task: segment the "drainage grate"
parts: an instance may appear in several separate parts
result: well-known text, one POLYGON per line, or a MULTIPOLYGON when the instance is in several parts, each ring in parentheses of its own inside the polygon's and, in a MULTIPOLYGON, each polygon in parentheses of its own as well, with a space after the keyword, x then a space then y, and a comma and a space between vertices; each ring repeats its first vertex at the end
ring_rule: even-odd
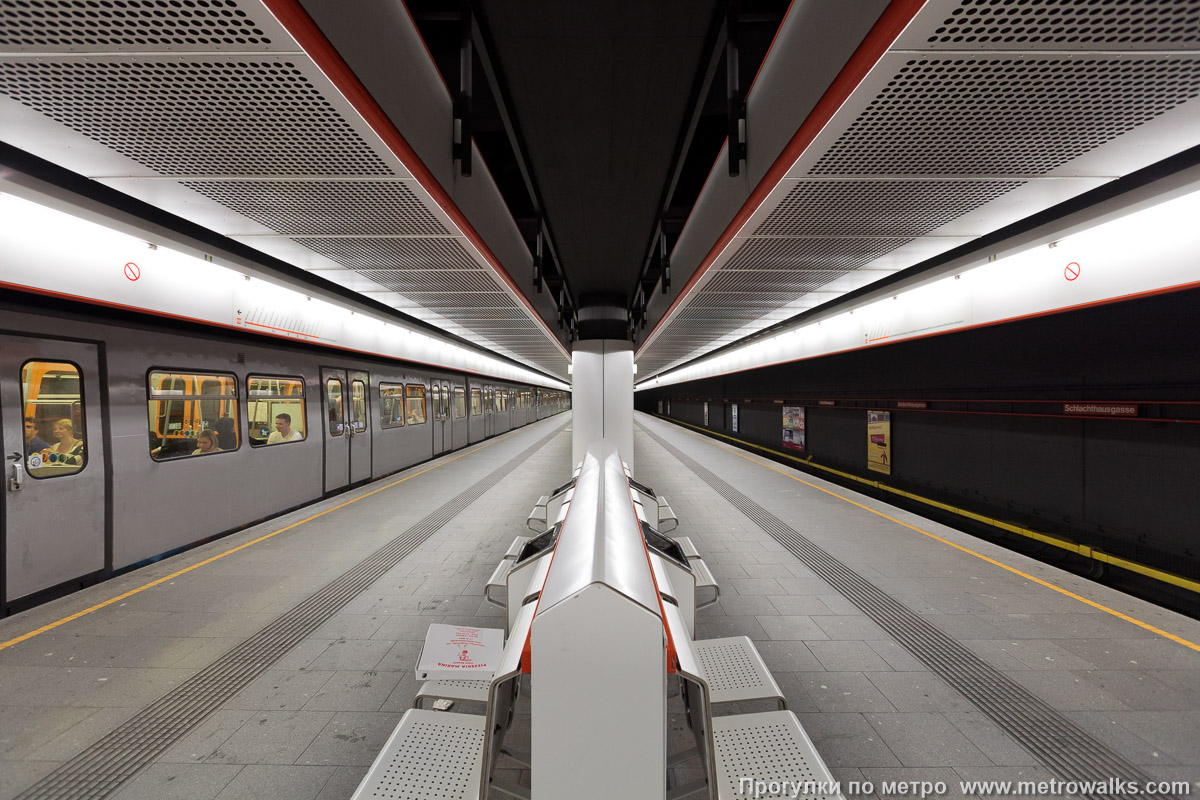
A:
POLYGON ((462 492, 331 583, 260 630, 18 796, 18 800, 98 800, 110 794, 260 674, 414 550, 563 430, 565 423, 462 492))
POLYGON ((809 540, 716 475, 655 434, 639 428, 838 591, 932 671, 958 691, 1063 781, 1100 782, 1115 778, 1143 785, 1150 779, 1136 767, 950 637, 809 540))

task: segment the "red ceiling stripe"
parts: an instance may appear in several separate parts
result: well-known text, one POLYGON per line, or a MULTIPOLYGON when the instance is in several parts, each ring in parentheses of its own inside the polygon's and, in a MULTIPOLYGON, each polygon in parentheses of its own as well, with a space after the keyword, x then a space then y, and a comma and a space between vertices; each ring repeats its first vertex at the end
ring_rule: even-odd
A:
POLYGON ((925 4, 926 0, 893 0, 850 58, 738 212, 638 350, 639 355, 650 343, 690 291, 711 266, 800 156, 883 56, 925 4))

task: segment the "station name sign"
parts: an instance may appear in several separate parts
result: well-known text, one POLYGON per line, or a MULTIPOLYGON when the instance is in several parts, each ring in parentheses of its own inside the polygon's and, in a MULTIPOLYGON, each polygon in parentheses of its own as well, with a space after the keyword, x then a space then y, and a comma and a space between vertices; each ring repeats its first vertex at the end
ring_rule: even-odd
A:
POLYGON ((1115 417, 1138 417, 1138 405, 1133 403, 1078 402, 1076 403, 1064 403, 1062 413, 1072 415, 1102 416, 1115 417))

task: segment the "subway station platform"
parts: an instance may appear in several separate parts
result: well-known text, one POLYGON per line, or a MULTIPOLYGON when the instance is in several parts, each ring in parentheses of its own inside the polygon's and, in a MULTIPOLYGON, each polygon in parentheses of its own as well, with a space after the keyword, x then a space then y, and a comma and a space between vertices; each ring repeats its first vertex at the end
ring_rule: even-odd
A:
MULTIPOLYGON (((428 624, 437 622, 501 627, 504 612, 484 601, 484 584, 540 496, 572 471, 570 415, 561 415, 302 509, 0 622, 0 798, 349 798, 418 689, 413 670, 428 624)), ((747 634, 753 639, 824 760, 841 781, 943 781, 949 797, 961 796, 960 780, 1045 781, 1067 772, 1193 783, 1200 774, 1200 623, 640 413, 636 416, 635 476, 668 497, 680 523, 721 583, 720 602, 700 614, 696 638, 747 634)))

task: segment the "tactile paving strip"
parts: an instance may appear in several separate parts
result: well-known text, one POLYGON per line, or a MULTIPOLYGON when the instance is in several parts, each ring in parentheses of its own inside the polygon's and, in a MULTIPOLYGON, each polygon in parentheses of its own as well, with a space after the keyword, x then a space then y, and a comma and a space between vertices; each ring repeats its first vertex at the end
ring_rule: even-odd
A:
POLYGON ((706 468, 657 435, 642 427, 638 429, 651 438, 724 498, 763 529, 895 639, 929 669, 953 687, 1063 781, 1102 782, 1115 778, 1143 785, 1152 780, 1132 764, 907 607, 877 587, 706 468))
POLYGON ((107 796, 208 716, 394 566, 545 445, 563 429, 565 423, 463 491, 319 591, 254 634, 75 757, 66 762, 18 796, 17 800, 96 800, 107 796))

